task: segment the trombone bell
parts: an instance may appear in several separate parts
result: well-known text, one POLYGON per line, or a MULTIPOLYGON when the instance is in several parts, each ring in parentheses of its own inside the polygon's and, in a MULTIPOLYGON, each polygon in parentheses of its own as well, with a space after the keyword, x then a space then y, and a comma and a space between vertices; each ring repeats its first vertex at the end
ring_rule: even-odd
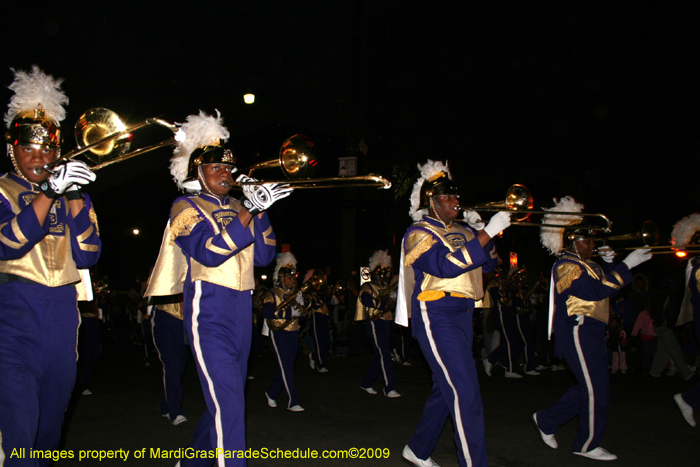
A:
POLYGON ((287 178, 292 179, 308 178, 312 176, 318 162, 313 143, 308 137, 298 134, 284 140, 279 152, 279 160, 280 166, 287 178))
MULTIPOLYGON (((525 210, 531 211, 535 205, 531 193, 524 185, 514 184, 509 189, 506 196, 505 205, 507 209, 512 211, 525 210)), ((524 216, 516 217, 514 221, 525 221, 531 216, 527 212, 524 216)))
POLYGON ((286 139, 281 146, 278 159, 257 163, 241 171, 248 171, 248 176, 252 177, 255 169, 281 168, 287 180, 259 180, 255 182, 235 182, 232 188, 241 188, 241 185, 254 185, 262 183, 281 183, 286 184, 295 189, 336 188, 351 187, 373 187, 387 189, 391 187, 391 182, 383 177, 374 175, 347 177, 311 178, 318 164, 318 160, 313 143, 306 135, 296 134, 286 139))
POLYGON ((126 126, 115 112, 105 108, 95 108, 87 111, 81 115, 75 125, 75 136, 78 149, 82 149, 99 142, 105 140, 102 144, 93 147, 86 152, 86 157, 94 163, 99 164, 119 157, 130 149, 131 137, 130 133, 125 133, 115 138, 108 138, 109 136, 122 133, 128 130, 126 126))

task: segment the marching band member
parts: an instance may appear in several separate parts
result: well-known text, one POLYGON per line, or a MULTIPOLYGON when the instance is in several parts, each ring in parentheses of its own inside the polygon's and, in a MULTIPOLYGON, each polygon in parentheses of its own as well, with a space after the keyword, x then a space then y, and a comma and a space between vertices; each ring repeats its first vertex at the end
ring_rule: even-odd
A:
MULTIPOLYGON (((683 325, 693 320, 698 341, 700 341, 700 256, 692 256, 688 261, 686 268, 685 281, 686 289, 681 312, 678 319, 677 326, 683 325)), ((673 245, 680 248, 692 244, 692 240, 700 229, 700 214, 695 213, 680 220, 674 227, 672 234, 672 241, 673 245)), ((683 393, 678 393, 673 396, 684 418, 690 426, 695 427, 694 411, 700 410, 700 382, 691 389, 683 393)))
MULTIPOLYGON (((76 381, 77 335, 80 319, 77 305, 78 295, 76 287, 81 281, 80 268, 88 268, 97 263, 101 250, 96 217, 89 197, 79 189, 95 180, 95 176, 83 162, 71 161, 38 175, 36 171, 57 158, 60 152, 60 123, 65 117, 64 105, 69 101, 60 88, 61 83, 34 66, 31 72, 17 71, 10 89, 15 92, 6 115, 8 152, 15 170, 0 177, 0 302, 3 308, 0 317, 0 433, 6 466, 26 465, 26 461, 10 454, 16 449, 52 450, 58 448, 66 408, 76 381)), ((36 465, 48 465, 48 458, 36 465)), ((89 273, 84 283, 89 285, 89 273)))
MULTIPOLYGON (((682 308, 677 321, 676 326, 681 326, 693 320, 697 338, 700 342, 700 257, 696 256, 691 256, 688 261, 686 268, 685 281, 685 294, 683 299, 682 308)), ((689 245, 694 245, 693 241, 700 230, 700 213, 695 213, 682 219, 675 224, 672 233, 672 243, 675 248, 683 248, 689 245)))
MULTIPOLYGON (((591 260, 595 247, 593 239, 596 232, 582 228, 568 234, 567 238, 571 243, 569 249, 563 249, 563 228, 542 227, 540 236, 543 245, 558 258, 552 269, 550 296, 550 334, 553 327, 558 354, 563 355, 579 383, 571 388, 551 407, 533 414, 532 419, 543 441, 551 448, 556 449, 558 445, 554 435, 558 428, 578 416, 578 432, 573 445, 574 454, 596 460, 606 461, 618 459, 615 455, 599 446, 606 425, 609 402, 609 382, 607 350, 605 336, 609 315, 609 297, 634 280, 630 269, 651 258, 650 249, 640 249, 630 253, 618 266, 614 265, 614 250, 598 248, 606 272, 598 263, 591 260)), ((583 206, 570 197, 564 197, 551 211, 566 211, 581 212, 583 206)), ((566 220, 555 214, 551 220, 549 214, 545 216, 545 223, 571 222, 571 216, 566 220)))
POLYGON ((267 328, 271 328, 270 338, 278 365, 279 369, 265 393, 269 407, 277 407, 276 399, 284 388, 288 398, 287 409, 293 412, 300 412, 305 410, 299 405, 294 382, 294 363, 296 358, 299 341, 299 320, 294 318, 300 316, 300 307, 305 304, 296 283, 297 271, 297 260, 291 252, 285 252, 278 257, 273 277, 273 283, 278 284, 266 293, 263 303, 263 317, 268 320, 267 325, 263 330, 263 334, 267 335, 267 328), (291 297, 296 297, 289 305, 278 310, 278 306, 291 297), (283 327, 277 329, 278 325, 283 327))
MULTIPOLYGON (((523 376, 517 372, 518 357, 522 354, 523 346, 520 335, 517 310, 522 303, 513 289, 512 276, 502 280, 499 274, 495 285, 488 288, 494 308, 492 319, 497 329, 500 333, 500 344, 489 354, 487 358, 482 360, 487 376, 491 376, 494 365, 505 359, 505 378, 519 379, 523 376)), ((515 269, 511 274, 516 274, 515 269)))
POLYGON ((309 355, 309 360, 311 368, 316 370, 320 373, 327 373, 326 362, 326 358, 331 345, 330 311, 328 307, 329 301, 328 297, 315 293, 310 298, 309 311, 311 318, 311 331, 314 343, 314 350, 309 355))
MULTIPOLYGON (((219 450, 217 466, 247 465, 245 459, 225 458, 223 451, 245 450, 244 390, 252 330, 252 307, 251 292, 254 287, 254 266, 266 266, 274 258, 276 246, 275 236, 265 211, 275 202, 289 195, 292 190, 277 184, 243 185, 243 199, 236 200, 228 196, 236 169, 231 151, 221 145, 230 136, 217 110, 216 118, 203 113, 189 116, 176 136, 179 142, 174 152, 170 168, 178 187, 191 193, 177 198, 173 204, 156 265, 152 274, 145 296, 162 296, 183 293, 183 313, 185 330, 194 355, 207 408, 198 423, 190 447, 196 450, 219 450)), ((211 464, 207 459, 181 459, 182 466, 211 464)), ((255 181, 241 174, 236 181, 255 181)))
POLYGON ((178 294, 173 296, 153 297, 153 302, 148 308, 152 307, 151 320, 153 342, 163 367, 163 395, 161 401, 161 414, 175 426, 180 425, 188 420, 182 413, 183 391, 182 381, 190 353, 185 334, 183 318, 183 294, 178 294))
POLYGON ((397 323, 406 326, 410 309, 413 332, 433 372, 433 387, 414 435, 403 451, 403 458, 415 466, 425 467, 438 465, 430 458, 448 415, 452 417, 460 466, 487 467, 487 459, 483 413, 475 363, 472 352, 474 302, 483 296, 482 272, 490 272, 498 266, 498 258, 490 239, 510 225, 510 213, 500 212, 493 216, 486 227, 481 232, 455 221, 458 215, 458 192, 453 184, 447 163, 430 161, 419 167, 421 174, 413 189, 409 213, 415 222, 409 228, 403 238, 397 309, 397 323))
POLYGON ((391 276, 391 258, 386 250, 376 250, 369 260, 371 281, 365 283, 361 286, 357 301, 356 321, 365 320, 365 326, 372 339, 373 349, 373 359, 361 382, 360 388, 369 394, 377 394, 372 385, 381 374, 384 383, 383 392, 387 398, 397 398, 402 395, 393 389, 394 379, 392 355, 390 348, 391 326, 393 322, 393 305, 396 300, 390 300, 390 296, 381 297, 382 292, 388 289, 391 276))
POLYGON ((522 273, 518 275, 516 282, 518 286, 517 294, 522 306, 516 307, 516 315, 519 334, 522 346, 522 353, 525 359, 525 364, 524 371, 525 375, 534 376, 541 375, 536 369, 535 344, 534 332, 532 323, 533 317, 533 295, 536 289, 542 282, 538 280, 529 290, 526 289, 527 271, 524 267, 522 273))

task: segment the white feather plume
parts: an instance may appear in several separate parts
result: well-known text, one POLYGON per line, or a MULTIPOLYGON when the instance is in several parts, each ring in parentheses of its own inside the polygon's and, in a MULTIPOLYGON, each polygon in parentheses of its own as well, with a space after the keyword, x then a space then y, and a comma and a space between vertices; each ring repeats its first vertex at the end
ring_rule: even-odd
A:
POLYGON ((695 213, 685 217, 676 223, 672 232, 672 245, 680 247, 687 246, 696 232, 700 231, 700 213, 695 213))
POLYGON ((294 255, 290 252, 281 253, 277 259, 275 269, 273 275, 273 282, 276 283, 279 278, 279 270, 283 267, 288 267, 297 268, 297 261, 294 255))
POLYGON ((411 205, 409 210, 409 214, 414 221, 419 221, 423 216, 428 214, 428 209, 424 208, 420 209, 420 193, 422 185, 426 180, 430 180, 440 173, 443 172, 447 173, 449 179, 453 179, 448 167, 447 162, 429 160, 423 165, 418 164, 418 168, 421 173, 421 175, 414 185, 410 199, 411 205))
MULTIPOLYGON (((541 227, 540 232, 540 239, 543 246, 549 250, 550 254, 556 255, 563 249, 563 240, 564 228, 546 227, 541 227)), ((543 208, 543 210, 550 212, 582 212, 584 206, 576 201, 570 196, 565 196, 558 201, 553 199, 555 206, 551 208, 543 208)), ((582 216, 570 215, 546 214, 543 219, 543 223, 559 225, 571 225, 580 223, 583 218, 582 216)))
POLYGON ((36 64, 30 72, 11 69, 15 76, 13 83, 7 87, 15 93, 8 106, 8 110, 4 118, 7 128, 18 114, 28 111, 32 111, 42 107, 46 116, 58 123, 65 119, 66 112, 63 106, 68 104, 69 100, 60 87, 63 79, 55 79, 50 75, 45 74, 36 64))
POLYGON ((184 141, 179 141, 173 152, 173 157, 171 158, 170 171, 173 176, 175 181, 180 189, 194 190, 197 187, 187 184, 183 184, 187 176, 190 155, 195 149, 209 145, 219 145, 220 140, 227 141, 230 135, 229 131, 223 125, 223 120, 219 111, 216 109, 216 117, 208 115, 204 112, 200 110, 198 115, 192 115, 188 116, 185 123, 180 127, 185 136, 184 141))
POLYGON ((372 255, 369 260, 369 265, 370 271, 374 271, 376 267, 379 266, 383 268, 387 267, 391 267, 391 257, 388 253, 388 250, 377 250, 372 255))

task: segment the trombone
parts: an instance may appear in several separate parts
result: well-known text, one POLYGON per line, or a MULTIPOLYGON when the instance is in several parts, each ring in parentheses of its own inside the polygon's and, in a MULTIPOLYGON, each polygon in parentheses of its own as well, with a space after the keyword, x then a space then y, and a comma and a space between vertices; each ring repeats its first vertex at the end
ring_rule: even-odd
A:
POLYGON ((515 222, 511 222, 511 225, 538 227, 567 228, 573 228, 600 231, 607 233, 611 231, 612 222, 603 214, 596 214, 580 212, 540 211, 533 210, 534 205, 533 198, 529 190, 524 185, 518 184, 514 184, 507 191, 506 197, 504 201, 497 201, 479 204, 467 207, 459 206, 455 209, 467 211, 471 210, 475 211, 492 212, 506 211, 515 214, 524 214, 521 216, 517 216, 515 222), (555 224, 546 222, 546 215, 555 216, 561 216, 570 217, 571 221, 567 224, 555 224), (580 225, 583 221, 583 217, 593 217, 601 219, 605 222, 605 226, 589 225, 580 225), (545 222, 539 223, 526 222, 532 214, 543 214, 545 217, 545 222))
MULTIPOLYGON (((327 279, 321 270, 316 269, 311 277, 301 286, 297 292, 292 294, 276 306, 276 311, 282 310, 295 301, 298 294, 299 293, 305 294, 311 288, 310 293, 317 293, 324 294, 328 292, 328 286, 327 279)), ((302 316, 304 316, 310 311, 311 307, 309 306, 302 310, 301 314, 288 319, 268 319, 268 327, 274 331, 278 331, 282 330, 302 316)))
MULTIPOLYGON (((390 297, 392 293, 398 290, 399 281, 396 281, 385 288, 381 290, 375 298, 376 301, 381 301, 390 297)), ((378 320, 386 314, 393 311, 396 305, 395 300, 392 307, 388 302, 385 306, 384 310, 381 310, 380 312, 373 315, 369 314, 369 318, 374 321, 378 320)))
MULTIPOLYGON (((616 248, 612 249, 616 251, 626 251, 640 249, 651 249, 651 254, 674 254, 678 255, 683 253, 694 252, 700 252, 700 245, 691 244, 683 246, 667 245, 658 245, 660 236, 657 224, 652 220, 648 220, 643 223, 641 231, 637 232, 601 238, 602 241, 617 241, 642 240, 643 246, 616 248)), ((594 249, 594 253, 598 254, 600 247, 594 249)))
POLYGON ((316 154, 313 142, 305 135, 297 134, 286 139, 280 148, 278 158, 254 164, 243 171, 248 171, 248 176, 252 177, 255 170, 279 167, 288 179, 282 180, 260 180, 253 182, 234 182, 233 187, 238 189, 243 185, 258 185, 262 183, 279 183, 288 185, 295 189, 354 187, 374 187, 382 189, 388 189, 392 186, 390 181, 380 176, 371 174, 365 176, 318 178, 311 178, 318 163, 318 158, 316 154))
POLYGON ((106 108, 94 108, 87 111, 80 116, 74 127, 77 147, 48 164, 34 169, 36 175, 41 175, 44 171, 53 172, 53 168, 79 155, 86 153, 87 158, 96 165, 89 167, 93 172, 105 167, 131 158, 159 148, 176 144, 174 137, 156 144, 129 152, 133 132, 146 126, 155 125, 166 127, 174 133, 178 132, 179 126, 158 118, 149 118, 140 123, 127 127, 116 113, 106 108))

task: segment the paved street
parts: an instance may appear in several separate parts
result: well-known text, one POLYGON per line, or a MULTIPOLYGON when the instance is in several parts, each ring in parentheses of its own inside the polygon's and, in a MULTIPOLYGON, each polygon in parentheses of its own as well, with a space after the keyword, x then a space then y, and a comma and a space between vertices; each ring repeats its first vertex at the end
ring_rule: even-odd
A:
MULTIPOLYGON (((430 389, 429 377, 420 361, 408 366, 394 365, 397 389, 404 397, 391 400, 380 395, 370 396, 359 389, 359 382, 371 358, 367 353, 356 357, 329 356, 329 373, 319 374, 310 369, 306 355, 299 353, 296 365, 296 382, 300 403, 307 411, 295 414, 284 409, 286 401, 281 397, 277 409, 268 408, 263 393, 276 370, 272 355, 267 352, 255 360, 254 379, 248 382, 246 403, 248 447, 254 449, 315 451, 372 448, 389 449, 389 458, 344 460, 318 459, 252 459, 249 466, 403 466, 401 451, 413 432, 430 389)), ((70 410, 64 449, 73 451, 77 458, 79 450, 129 450, 128 466, 174 466, 177 460, 151 458, 150 449, 174 450, 187 446, 204 404, 193 361, 189 363, 185 381, 185 401, 183 410, 189 421, 174 428, 160 414, 161 368, 155 355, 149 368, 144 366, 137 345, 112 343, 105 346, 102 361, 91 385, 94 395, 77 397, 70 410), (146 448, 145 459, 134 459, 134 451, 146 448)), ((671 466, 697 465, 700 429, 688 426, 672 400, 673 394, 690 387, 697 379, 685 384, 678 378, 655 379, 619 374, 612 377, 612 405, 607 429, 602 445, 621 458, 610 464, 618 467, 671 466)), ((554 402, 572 382, 569 372, 545 372, 540 376, 514 380, 504 378, 502 369, 495 369, 493 377, 487 378, 479 364, 481 391, 484 402, 488 451, 491 466, 525 467, 534 466, 592 466, 596 462, 576 457, 569 451, 576 429, 574 421, 556 433, 560 449, 552 451, 542 443, 530 420, 531 413, 554 402)), ((448 421, 432 458, 443 467, 458 466, 452 424, 448 421)), ((78 461, 61 460, 59 466, 86 465, 114 466, 126 464, 121 459, 78 461)))

